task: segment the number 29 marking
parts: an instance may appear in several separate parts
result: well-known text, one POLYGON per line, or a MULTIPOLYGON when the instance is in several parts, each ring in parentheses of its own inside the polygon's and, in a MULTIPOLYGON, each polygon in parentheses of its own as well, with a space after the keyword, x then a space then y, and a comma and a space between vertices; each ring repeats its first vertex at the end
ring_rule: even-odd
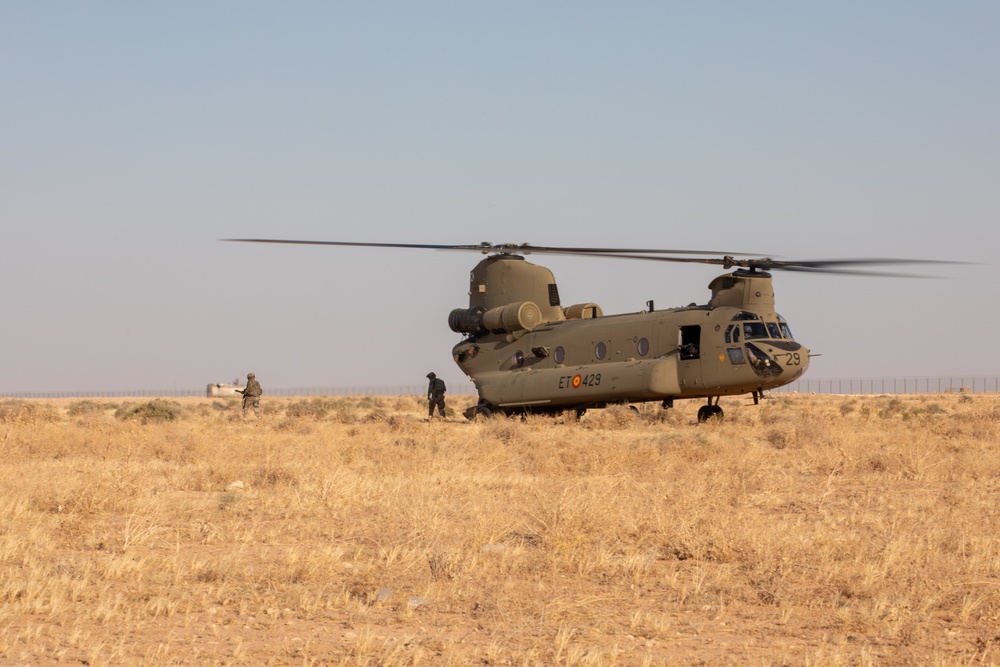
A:
POLYGON ((775 359, 787 366, 796 366, 801 365, 801 359, 800 354, 796 352, 797 353, 785 353, 775 354, 775 359), (785 360, 782 362, 782 357, 785 360))

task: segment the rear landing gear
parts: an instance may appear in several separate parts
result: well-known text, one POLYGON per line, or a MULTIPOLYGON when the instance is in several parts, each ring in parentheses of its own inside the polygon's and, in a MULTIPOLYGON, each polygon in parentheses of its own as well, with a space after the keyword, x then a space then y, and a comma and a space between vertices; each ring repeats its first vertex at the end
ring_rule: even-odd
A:
POLYGON ((464 415, 468 420, 473 421, 479 419, 490 419, 494 413, 494 409, 487 403, 480 403, 465 410, 464 415))
POLYGON ((697 414, 697 418, 699 423, 707 422, 710 419, 715 419, 720 420, 724 417, 724 413, 722 409, 718 404, 718 398, 716 396, 714 404, 712 398, 708 398, 708 404, 700 407, 697 414))

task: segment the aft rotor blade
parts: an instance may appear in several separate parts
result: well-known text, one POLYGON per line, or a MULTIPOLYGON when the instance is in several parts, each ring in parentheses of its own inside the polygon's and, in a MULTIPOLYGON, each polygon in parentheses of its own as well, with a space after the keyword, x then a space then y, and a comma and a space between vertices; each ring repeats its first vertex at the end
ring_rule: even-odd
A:
POLYGON ((920 278, 932 278, 937 276, 931 276, 919 274, 882 271, 869 271, 835 268, 828 268, 808 267, 789 265, 791 266, 775 266, 768 270, 780 270, 792 272, 854 276, 877 277, 920 278))
POLYGON ((770 258, 736 258, 730 255, 721 258, 665 257, 610 253, 595 253, 590 256, 682 263, 696 263, 722 266, 726 269, 735 267, 766 271, 776 270, 844 275, 891 277, 925 278, 930 276, 916 274, 857 270, 852 267, 896 265, 958 264, 959 262, 931 260, 886 258, 864 258, 825 260, 783 261, 770 258))
POLYGON ((860 270, 856 267, 910 265, 955 264, 959 262, 932 260, 888 258, 858 258, 856 259, 786 261, 774 261, 767 270, 775 269, 795 272, 829 274, 884 277, 925 278, 932 277, 926 275, 885 271, 860 270))

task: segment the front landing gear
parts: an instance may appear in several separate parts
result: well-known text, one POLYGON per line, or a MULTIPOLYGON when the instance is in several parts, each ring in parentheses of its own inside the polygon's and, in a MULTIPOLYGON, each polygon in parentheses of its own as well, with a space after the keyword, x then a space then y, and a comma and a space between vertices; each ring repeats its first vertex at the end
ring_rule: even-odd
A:
POLYGON ((707 404, 700 407, 697 414, 697 418, 699 423, 707 422, 710 419, 715 419, 720 420, 724 417, 724 413, 722 409, 718 404, 719 397, 715 397, 713 404, 713 398, 709 397, 707 404))

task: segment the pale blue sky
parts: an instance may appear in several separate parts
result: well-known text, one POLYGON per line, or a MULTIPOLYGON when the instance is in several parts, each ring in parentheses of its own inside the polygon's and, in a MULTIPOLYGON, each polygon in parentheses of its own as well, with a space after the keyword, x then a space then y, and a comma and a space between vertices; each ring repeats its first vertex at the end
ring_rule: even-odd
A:
MULTIPOLYGON (((775 274, 778 306, 799 339, 816 352, 811 377, 1000 375, 992 334, 1000 328, 994 260, 1000 204, 1000 3, 958 2, 739 3, 177 2, 0 3, 0 216, 4 231, 0 277, 5 293, 0 392, 198 388, 254 370, 267 388, 419 384, 432 368, 454 386, 466 382, 451 360, 447 312, 467 304, 468 271, 480 259, 476 254, 223 244, 219 237, 269 237, 412 243, 528 242, 545 245, 685 247, 757 252, 789 259, 896 256, 980 263, 927 270, 948 280, 899 280, 775 274)), ((712 268, 534 256, 555 271, 564 303, 596 301, 609 313, 707 301, 712 268)))

